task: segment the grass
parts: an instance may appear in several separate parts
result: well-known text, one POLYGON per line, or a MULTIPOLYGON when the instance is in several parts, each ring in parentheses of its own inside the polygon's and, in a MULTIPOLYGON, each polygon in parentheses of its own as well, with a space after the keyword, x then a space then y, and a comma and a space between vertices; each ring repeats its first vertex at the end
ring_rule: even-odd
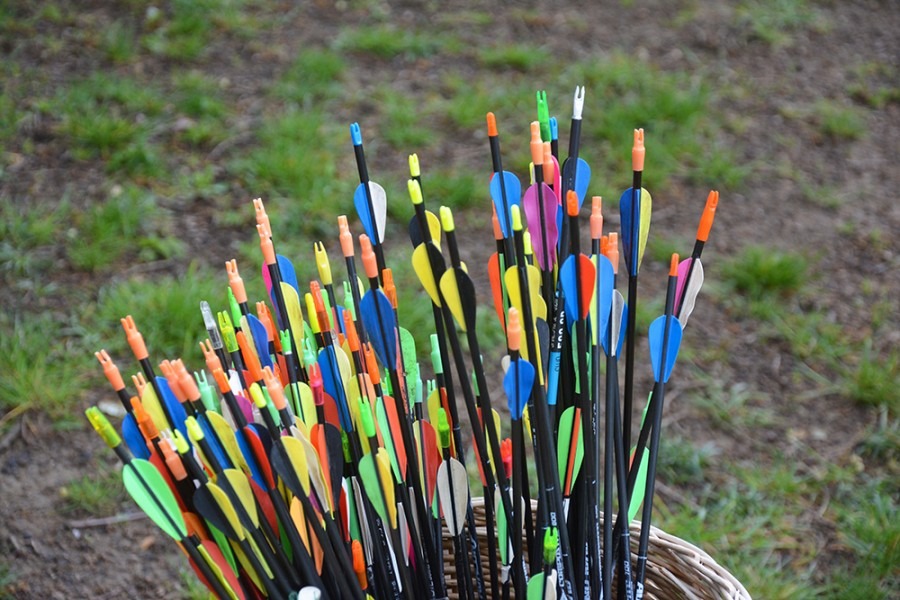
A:
POLYGON ((398 91, 389 86, 385 85, 378 88, 372 95, 380 108, 379 131, 386 142, 396 150, 410 152, 423 149, 436 142, 439 134, 427 125, 429 119, 418 110, 419 101, 403 91, 398 91))
POLYGON ((441 53, 453 53, 460 49, 461 43, 453 37, 443 33, 419 31, 396 27, 390 24, 377 24, 359 28, 349 28, 342 31, 335 40, 335 48, 343 52, 368 55, 381 59, 403 58, 408 60, 428 57, 441 53))
POLYGON ((856 140, 863 136, 866 130, 866 124, 865 115, 860 109, 833 101, 821 100, 812 105, 812 118, 822 134, 830 139, 839 140, 856 140))
POLYGON ((762 300, 773 297, 788 296, 798 291, 806 280, 807 262, 803 257, 797 254, 774 251, 761 247, 750 247, 722 268, 722 278, 732 286, 734 290, 745 295, 752 300, 762 300))
POLYGON ((859 362, 854 368, 849 368, 846 393, 849 397, 862 404, 874 406, 885 406, 892 415, 900 415, 900 355, 895 351, 885 356, 877 355, 873 352, 871 340, 867 339, 864 343, 859 362))
POLYGON ((481 65, 487 68, 500 71, 511 69, 524 72, 529 72, 546 65, 551 57, 548 51, 541 47, 524 44, 507 44, 478 49, 478 60, 481 65))
POLYGON ((77 515, 108 516, 114 513, 127 498, 120 473, 115 470, 104 469, 101 475, 93 474, 84 476, 69 483, 59 490, 60 495, 63 499, 61 510, 64 514, 77 515))
POLYGON ((337 96, 342 89, 341 80, 346 69, 346 61, 338 54, 328 50, 303 50, 297 57, 291 66, 275 85, 273 91, 277 97, 296 104, 308 110, 315 104, 337 96))
POLYGON ((5 199, 0 204, 0 273, 5 281, 12 283, 19 283, 26 279, 34 279, 46 272, 52 265, 53 245, 70 216, 71 207, 65 199, 58 202, 37 202, 30 205, 5 199))
POLYGON ((151 8, 146 11, 145 26, 149 31, 143 38, 143 46, 152 54, 178 61, 189 61, 202 57, 208 50, 217 35, 240 28, 244 20, 241 10, 245 0, 172 0, 168 11, 151 8))
POLYGON ((817 9, 813 8, 808 0, 745 0, 737 7, 737 24, 745 28, 749 32, 751 39, 755 38, 774 46, 786 46, 791 44, 793 34, 802 31, 810 30, 822 32, 827 31, 828 25, 823 16, 817 9))
POLYGON ((91 318, 94 327, 107 342, 110 353, 127 353, 126 346, 119 319, 131 314, 141 332, 153 359, 184 357, 189 365, 203 357, 197 345, 206 336, 199 310, 199 301, 206 299, 215 310, 224 310, 227 306, 226 288, 228 278, 222 273, 209 271, 193 265, 187 271, 177 278, 168 275, 151 279, 136 276, 110 285, 100 290, 98 306, 91 318))

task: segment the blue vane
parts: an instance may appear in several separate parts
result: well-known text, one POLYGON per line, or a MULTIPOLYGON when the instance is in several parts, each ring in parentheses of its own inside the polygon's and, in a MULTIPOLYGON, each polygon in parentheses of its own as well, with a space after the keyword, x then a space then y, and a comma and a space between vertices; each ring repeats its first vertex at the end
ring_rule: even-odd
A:
POLYGON ((264 324, 254 315, 248 313, 247 317, 255 347, 258 356, 262 367, 273 367, 273 363, 269 351, 268 332, 264 324))
POLYGON ((681 323, 674 316, 670 316, 669 330, 666 354, 665 372, 661 373, 661 365, 666 317, 664 315, 655 319, 651 324, 648 332, 651 360, 655 381, 667 382, 670 376, 676 360, 680 346, 683 331, 681 323))
POLYGON ((261 471, 254 456, 246 436, 255 434, 259 437, 258 432, 259 424, 252 423, 247 425, 250 431, 243 429, 239 429, 235 432, 240 452, 244 457, 250 469, 253 480, 259 485, 265 489, 266 483, 261 471))
POLYGON ((535 369, 531 363, 523 359, 512 361, 504 377, 503 386, 508 399, 508 404, 511 415, 514 420, 520 420, 532 390, 536 374, 535 369))
POLYGON ((360 303, 360 309, 362 321, 377 356, 384 367, 388 369, 394 369, 397 364, 396 324, 392 305, 385 294, 380 289, 367 291, 360 303))
POLYGON ((641 201, 641 189, 634 194, 634 199, 637 205, 633 210, 632 205, 632 188, 628 188, 621 196, 619 205, 620 211, 622 240, 626 265, 631 276, 636 276, 639 264, 638 258, 639 248, 641 201), (633 222, 632 217, 632 211, 637 217, 633 222))
POLYGON ((290 285, 299 292, 299 285, 295 269, 291 261, 286 257, 279 254, 277 257, 277 262, 282 279, 282 281, 290 285))
POLYGON ((150 454, 146 443, 132 414, 126 414, 122 423, 122 436, 127 446, 134 456, 142 459, 149 460, 150 454))
POLYGON ((156 376, 156 381, 159 389, 163 397, 159 399, 164 405, 166 411, 175 422, 173 425, 183 436, 187 440, 189 440, 186 429, 185 422, 187 416, 185 410, 172 391, 165 377, 161 376, 156 376))
POLYGON ((353 430, 348 404, 344 388, 340 379, 340 373, 336 355, 333 346, 329 345, 322 349, 319 353, 317 361, 321 371, 324 391, 334 399, 338 409, 340 423, 343 430, 349 432, 353 430))
POLYGON ((354 205, 359 218, 364 228, 365 233, 370 239, 372 244, 377 246, 379 239, 375 232, 375 226, 374 217, 369 208, 369 203, 366 192, 366 188, 364 183, 360 183, 357 187, 354 193, 354 205))
POLYGON ((575 185, 574 190, 575 188, 579 203, 579 208, 583 205, 590 182, 591 176, 591 169, 588 163, 581 158, 578 158, 575 185))
POLYGON ((495 172, 490 181, 490 194, 495 206, 502 233, 504 237, 508 237, 512 234, 509 219, 510 217, 508 211, 513 205, 520 206, 522 193, 520 181, 514 174, 508 171, 502 171, 503 182, 506 190, 507 205, 505 211, 500 179, 495 172))

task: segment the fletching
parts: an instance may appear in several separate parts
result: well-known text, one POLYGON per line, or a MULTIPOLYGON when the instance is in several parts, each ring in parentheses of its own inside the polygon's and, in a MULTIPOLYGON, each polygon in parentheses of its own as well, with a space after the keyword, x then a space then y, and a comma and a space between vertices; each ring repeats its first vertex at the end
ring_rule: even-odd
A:
POLYGON ((499 177, 497 173, 493 173, 490 183, 490 194, 494 203, 503 236, 508 238, 511 234, 511 229, 509 221, 510 217, 510 209, 513 205, 520 206, 521 202, 521 184, 518 178, 512 173, 504 170, 499 177), (501 176, 502 178, 506 193, 505 202, 500 182, 501 176))
POLYGON ((242 472, 235 469, 224 469, 223 475, 233 489, 241 504, 244 508, 254 526, 259 526, 259 516, 254 498, 254 494, 249 481, 242 472))
POLYGON ((276 258, 280 274, 283 282, 293 287, 297 291, 299 292, 299 285, 295 269, 290 259, 282 255, 278 254, 276 258))
POLYGON ((397 343, 395 331, 396 323, 392 305, 385 294, 379 289, 367 291, 360 303, 360 310, 363 323, 375 351, 383 366, 389 369, 397 368, 397 343))
POLYGON ((123 480, 125 488, 133 499, 158 527, 175 540, 180 541, 186 537, 187 531, 178 503, 162 476, 150 462, 142 459, 133 459, 123 468, 123 480))
POLYGON ((649 327, 648 336, 652 367, 655 381, 667 382, 676 361, 682 337, 682 325, 675 317, 670 317, 669 331, 666 355, 666 361, 664 371, 661 364, 664 339, 664 330, 666 325, 665 314, 654 320, 649 327))
POLYGON ((412 424, 416 446, 421 449, 419 454, 420 466, 420 477, 425 479, 424 485, 426 505, 430 506, 434 497, 437 480, 437 471, 441 463, 441 455, 437 443, 437 435, 431 423, 424 421, 417 421, 412 424), (424 445, 421 437, 421 432, 424 432, 424 445), (423 456, 425 463, 423 468, 422 462, 423 456))
MULTIPOLYGON (((440 248, 441 230, 440 220, 433 212, 425 210, 429 234, 428 239, 440 248)), ((414 248, 420 246, 425 240, 420 228, 418 218, 414 215, 409 222, 408 231, 410 239, 414 248)))
POLYGON ((522 414, 532 390, 536 374, 534 366, 526 360, 521 359, 512 361, 509 369, 504 376, 503 387, 508 399, 509 410, 513 419, 518 420, 522 418, 522 414))
POLYGON ((622 232, 622 240, 626 265, 631 276, 635 276, 639 269, 645 250, 649 232, 652 204, 652 199, 648 191, 642 188, 633 194, 631 187, 621 195, 619 204, 622 232), (637 202, 637 222, 633 222, 632 215, 632 203, 637 202))
MULTIPOLYGON (((156 379, 157 386, 162 395, 162 400, 170 417, 175 421, 171 424, 181 432, 185 439, 188 439, 185 423, 187 416, 186 411, 172 391, 166 378, 158 375, 156 379)), ((161 429, 169 429, 169 425, 161 429)), ((153 388, 148 385, 147 388, 153 388)))
POLYGON ((141 395, 141 404, 150 416, 153 423, 159 431, 163 431, 171 427, 161 405, 158 397, 152 385, 146 385, 141 395))
MULTIPOLYGON (((532 313, 535 319, 542 319, 546 320, 547 314, 547 306, 540 294, 540 290, 541 274, 539 269, 533 265, 528 265, 527 269, 528 287, 531 300, 532 313)), ((522 301, 520 287, 518 267, 510 267, 504 276, 511 306, 515 307, 522 313, 522 301)))
POLYGON ((271 488, 275 486, 275 481, 269 457, 272 443, 267 430, 256 424, 251 424, 243 430, 243 435, 238 436, 238 440, 243 439, 246 446, 245 455, 253 458, 248 461, 251 465, 251 473, 255 467, 259 472, 259 477, 254 476, 252 479, 259 485, 271 488))
POLYGON ((591 175, 591 169, 589 164, 580 157, 577 162, 577 167, 574 190, 576 191, 579 203, 579 209, 583 204, 586 197, 586 193, 590 183, 591 175))
POLYGON ((501 326, 505 331, 505 317, 504 313, 505 309, 504 303, 502 283, 500 275, 501 271, 500 266, 499 254, 496 252, 490 256, 488 263, 488 271, 494 307, 498 317, 501 326))
POLYGON ((628 308, 622 295, 617 289, 613 293, 611 314, 609 325, 609 336, 602 336, 600 341, 603 348, 607 355, 614 356, 618 356, 625 334, 625 329, 621 325, 627 321, 627 314, 628 308), (615 342, 615 347, 610 350, 609 346, 610 339, 615 342))
POLYGON ((584 455, 584 443, 580 418, 576 421, 576 408, 572 406, 562 412, 559 419, 559 435, 557 443, 557 455, 560 484, 565 495, 569 495, 582 466, 584 455))
POLYGON ((589 312, 595 291, 595 268, 593 263, 585 254, 579 254, 577 258, 572 254, 566 259, 560 270, 560 276, 565 303, 567 322, 584 319, 589 312), (580 278, 578 271, 580 266, 580 278))
POLYGON ((123 438, 128 448, 136 458, 143 459, 149 459, 150 455, 146 442, 132 414, 126 414, 123 420, 121 428, 123 438))
POLYGON ((371 453, 363 456, 359 463, 359 473, 365 493, 381 519, 388 523, 392 530, 397 528, 396 508, 393 483, 390 473, 390 460, 386 451, 380 447, 375 455, 371 453))
POLYGON ((411 258, 413 268, 422 285, 434 304, 441 306, 441 300, 436 281, 439 281, 444 272, 444 262, 443 257, 438 249, 432 244, 421 244, 414 251, 411 258), (432 267, 432 262, 434 262, 439 271, 438 273, 434 273, 432 267))
POLYGON ((269 353, 269 345, 268 332, 264 324, 253 314, 246 315, 247 322, 250 328, 253 344, 262 367, 268 366, 272 367, 273 365, 271 357, 269 353))
POLYGON ((374 211, 374 220, 369 208, 369 204, 364 184, 360 182, 354 193, 354 205, 366 233, 375 245, 382 243, 384 239, 386 220, 386 208, 387 202, 386 193, 382 186, 369 180, 368 184, 374 211))
POLYGON ((468 477, 465 467, 457 459, 451 458, 440 465, 437 475, 437 485, 442 511, 448 528, 451 534, 455 536, 460 534, 465 523, 465 517, 468 504, 468 477), (452 502, 451 499, 451 487, 452 489, 452 502))
POLYGON ((330 345, 322 349, 318 356, 318 363, 320 368, 325 392, 334 399, 338 410, 341 428, 346 431, 353 431, 343 382, 340 378, 341 369, 338 363, 337 349, 330 345))
POLYGON ((634 489, 629 502, 628 520, 631 521, 635 518, 645 497, 646 491, 647 480, 650 451, 648 447, 643 453, 636 480, 634 489))
POLYGON ((614 271, 611 261, 605 256, 601 255, 594 257, 597 273, 594 300, 591 304, 591 326, 593 344, 598 345, 600 338, 606 338, 610 320, 613 298, 612 289, 614 278, 614 271))
POLYGON ((306 455, 302 442, 298 438, 285 436, 280 440, 284 454, 277 452, 272 452, 272 465, 286 483, 289 488, 296 483, 300 484, 302 492, 308 496, 310 489, 309 472, 306 455))
MULTIPOLYGON (((201 543, 197 547, 198 552, 203 558, 218 581, 223 584, 222 586, 228 594, 231 600, 243 600, 245 596, 235 575, 229 563, 224 556, 222 551, 213 543, 210 542, 205 544, 201 543)), ((192 559, 191 565, 199 579, 212 591, 211 586, 206 583, 202 573, 192 559)))
POLYGON ((331 504, 332 500, 329 494, 322 471, 322 464, 317 451, 309 439, 302 436, 299 440, 305 454, 307 471, 309 480, 320 502, 327 505, 325 508, 332 512, 335 507, 331 504))
POLYGON ((539 266, 544 270, 549 270, 556 261, 556 247, 559 235, 557 223, 557 213, 560 207, 557 196, 547 184, 543 183, 540 187, 544 210, 544 219, 542 224, 540 212, 538 188, 537 184, 531 186, 526 190, 522 203, 529 229, 532 233, 532 240, 535 257, 539 266), (549 257, 544 255, 543 240, 546 236, 549 257))
POLYGON ((687 279, 687 274, 690 268, 690 261, 693 259, 688 258, 680 263, 678 277, 678 288, 676 294, 675 305, 677 308, 683 295, 683 302, 680 310, 677 316, 683 327, 685 327, 691 314, 694 310, 696 299, 704 281, 704 276, 703 265, 699 258, 693 261, 693 269, 690 274, 690 279, 686 281, 686 286, 682 283, 687 279))

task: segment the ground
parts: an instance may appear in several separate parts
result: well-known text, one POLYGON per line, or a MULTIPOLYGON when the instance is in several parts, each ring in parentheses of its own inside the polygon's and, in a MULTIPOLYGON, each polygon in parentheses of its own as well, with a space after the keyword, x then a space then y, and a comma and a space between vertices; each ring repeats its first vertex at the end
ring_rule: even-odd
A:
POLYGON ((586 85, 583 152, 593 169, 591 194, 603 194, 607 231, 619 227, 615 198, 630 184, 628 159, 633 127, 647 129, 647 186, 655 200, 650 242, 642 271, 643 326, 659 311, 668 255, 690 252, 697 219, 710 188, 722 194, 716 221, 703 257, 707 279, 667 396, 656 525, 705 549, 760 598, 889 598, 900 590, 900 517, 898 513, 900 378, 900 259, 897 151, 900 137, 899 12, 886 3, 783 0, 618 2, 590 8, 568 3, 269 2, 261 0, 178 0, 156 4, 96 1, 0 3, 0 151, 0 332, 0 598, 127 597, 198 593, 172 543, 144 519, 98 526, 90 520, 137 512, 117 483, 114 458, 80 417, 86 405, 115 400, 90 353, 104 346, 132 374, 117 318, 134 313, 158 357, 179 355, 198 368, 201 327, 195 303, 204 293, 223 303, 224 261, 237 256, 249 282, 258 259, 250 197, 265 198, 280 246, 312 278, 309 249, 320 238, 336 253, 334 217, 350 208, 356 174, 346 126, 356 120, 362 125, 371 175, 385 186, 391 199, 388 238, 401 282, 401 318, 428 323, 416 309, 415 280, 404 273, 407 153, 419 152, 427 201, 455 208, 464 255, 479 289, 486 339, 496 340, 483 266, 490 251, 486 179, 491 170, 483 114, 497 112, 507 168, 523 176, 527 166, 527 125, 534 117, 534 90, 546 88, 566 148, 571 90, 586 85))

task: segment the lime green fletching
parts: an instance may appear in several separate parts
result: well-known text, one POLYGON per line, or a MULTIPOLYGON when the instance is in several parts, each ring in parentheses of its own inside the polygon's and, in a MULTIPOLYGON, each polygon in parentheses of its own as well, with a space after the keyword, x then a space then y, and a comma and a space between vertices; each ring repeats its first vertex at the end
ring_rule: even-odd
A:
POLYGON ((123 468, 123 479, 124 485, 129 494, 154 523, 173 539, 181 542, 187 535, 187 529, 177 501, 162 476, 150 462, 142 459, 133 459, 123 468))
POLYGON ((207 521, 206 524, 214 541, 221 551, 223 556, 231 568, 235 576, 238 576, 238 568, 236 559, 225 534, 207 521))
POLYGON ((397 480, 402 480, 396 449, 385 408, 383 398, 376 399, 376 416, 384 444, 389 456, 394 475, 397 480))
POLYGON ((503 565, 510 565, 510 551, 511 551, 509 538, 508 525, 505 514, 506 514, 502 507, 500 494, 504 492, 498 489, 494 491, 494 511, 497 521, 497 542, 501 561, 503 565))
POLYGON ((636 481, 633 493, 629 502, 629 513, 628 517, 629 521, 634 519, 645 497, 647 482, 647 475, 649 459, 649 449, 646 449, 643 454, 636 481))
POLYGON ((360 398, 360 417, 362 424, 363 431, 366 436, 370 438, 374 436, 376 432, 374 423, 372 418, 370 402, 364 398, 360 398))
POLYGON ((229 308, 231 315, 232 323, 240 323, 241 318, 242 314, 238 303, 230 286, 227 289, 229 308))
POLYGON ((540 572, 533 575, 529 580, 527 586, 527 600, 543 600, 544 596, 544 590, 545 576, 543 572, 540 572))
POLYGON ((557 454, 560 483, 561 487, 565 486, 568 470, 573 437, 576 443, 574 461, 572 468, 572 483, 576 480, 584 458, 584 441, 582 433, 582 426, 580 422, 576 431, 574 422, 576 410, 574 406, 568 408, 560 415, 558 431, 559 431, 557 454))
POLYGON ((227 312, 221 311, 217 313, 220 331, 222 335, 226 349, 229 353, 238 351, 239 349, 234 328, 231 320, 229 317, 227 312))
POLYGON ((393 504, 393 484, 388 477, 384 477, 384 463, 387 459, 384 449, 379 448, 377 454, 371 453, 364 456, 359 463, 359 472, 365 492, 380 518, 390 525, 391 529, 396 529, 396 508, 393 504), (382 490, 388 497, 384 497, 382 490))
POLYGON ((442 408, 438 408, 438 432, 442 449, 443 448, 450 448, 450 428, 447 416, 445 410, 442 408))

